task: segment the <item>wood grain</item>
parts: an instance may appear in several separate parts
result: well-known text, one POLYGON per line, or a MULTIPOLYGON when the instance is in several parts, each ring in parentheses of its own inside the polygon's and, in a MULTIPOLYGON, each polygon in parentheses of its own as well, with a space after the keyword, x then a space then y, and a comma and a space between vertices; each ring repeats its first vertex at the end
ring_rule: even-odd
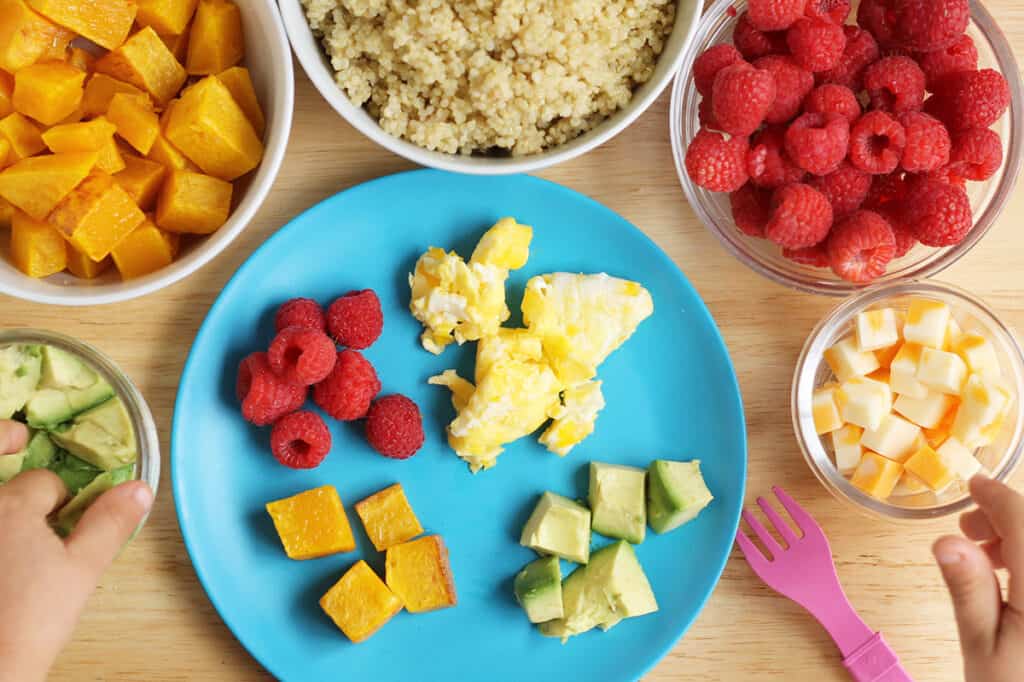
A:
MULTIPOLYGON (((954 519, 923 526, 896 526, 856 516, 826 494, 807 469, 794 443, 787 404, 792 369, 807 332, 836 301, 802 294, 771 284, 736 262, 699 223, 683 197, 670 156, 667 91, 635 125, 602 148, 541 175, 594 197, 645 230, 677 262, 703 296, 721 328, 737 368, 744 396, 750 439, 748 500, 780 482, 826 527, 848 595, 874 629, 882 630, 918 682, 961 680, 958 645, 950 606, 928 548, 935 537, 955 529, 954 519)), ((3 325, 57 329, 101 346, 132 376, 152 404, 166 451, 176 386, 192 340, 208 308, 232 273, 270 234, 311 204, 362 181, 410 168, 411 164, 382 150, 344 123, 322 100, 296 65, 297 103, 290 149, 273 192, 249 228, 225 253, 187 280, 136 302, 86 309, 47 307, 0 297, 3 325)), ((101 583, 74 638, 53 669, 52 680, 269 680, 222 623, 198 583, 180 538, 170 488, 168 455, 154 514, 140 537, 129 546, 101 583)), ((649 680, 843 680, 847 679, 829 639, 801 610, 767 590, 735 554, 715 594, 686 637, 649 675, 649 680)), ((1024 217, 1024 192, 1019 187, 990 236, 941 278, 972 290, 987 300, 1012 324, 1024 328, 1024 300, 1019 272, 1024 253, 1019 224, 1024 217)), ((988 3, 1020 56, 1024 41, 1024 5, 1008 0, 988 3)))

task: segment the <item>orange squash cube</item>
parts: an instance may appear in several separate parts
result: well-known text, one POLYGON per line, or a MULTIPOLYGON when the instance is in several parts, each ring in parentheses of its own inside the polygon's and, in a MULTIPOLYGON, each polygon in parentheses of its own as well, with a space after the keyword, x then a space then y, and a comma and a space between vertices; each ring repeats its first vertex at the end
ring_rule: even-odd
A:
POLYGON ((0 136, 7 140, 11 144, 10 159, 15 161, 38 154, 46 148, 41 136, 39 128, 28 119, 18 112, 14 112, 0 120, 0 136))
POLYGON ((85 75, 82 71, 65 63, 55 62, 45 62, 32 65, 18 71, 15 75, 15 83, 12 102, 15 110, 46 125, 57 124, 74 112, 81 102, 84 93, 83 86, 85 75))
POLYGON ((94 279, 105 273, 113 263, 109 257, 99 262, 92 261, 88 256, 80 253, 72 248, 67 248, 67 270, 77 277, 84 279, 94 279))
POLYGON ((116 126, 117 134, 142 154, 148 154, 160 133, 159 118, 150 106, 149 98, 143 95, 132 95, 124 93, 118 93, 113 96, 107 112, 107 119, 116 126))
POLYGON ((103 116, 86 122, 64 124, 52 127, 42 134, 44 142, 53 153, 95 151, 99 154, 96 165, 97 168, 112 175, 124 169, 125 164, 114 140, 115 126, 103 116))
POLYGON ((330 590, 320 599, 320 606, 325 612, 351 641, 356 643, 364 641, 377 631, 402 609, 402 603, 380 579, 364 560, 360 560, 354 564, 330 590))
POLYGON ((181 170, 199 173, 200 169, 186 157, 161 133, 158 135, 146 157, 151 160, 161 164, 169 171, 176 170, 181 170))
POLYGON ((146 220, 115 246, 111 253, 112 258, 123 278, 128 280, 152 273, 172 263, 175 255, 177 235, 165 232, 156 227, 150 220, 146 220))
POLYGON ((136 17, 136 23, 140 26, 153 28, 158 34, 175 36, 183 34, 196 9, 199 0, 138 0, 138 11, 136 17))
POLYGON ((135 0, 27 0, 32 8, 55 23, 71 30, 96 44, 109 50, 113 50, 123 43, 129 32, 134 21, 137 9, 135 0))
POLYGON ((5 117, 14 111, 13 104, 14 77, 10 74, 0 70, 0 118, 5 117))
POLYGON ((69 55, 70 43, 76 37, 74 32, 62 27, 58 26, 57 31, 44 52, 40 57, 38 61, 67 61, 69 55))
POLYGON ((3 168, 7 166, 11 152, 11 144, 4 138, 0 137, 0 168, 3 168))
POLYGON ((270 514, 288 558, 299 560, 311 559, 338 553, 349 552, 355 550, 355 541, 342 503, 335 488, 329 484, 297 494, 294 496, 266 504, 266 510, 270 514))
POLYGON ((108 111, 113 96, 118 93, 124 93, 134 95, 145 95, 145 92, 128 83, 116 79, 106 74, 94 73, 89 79, 85 86, 82 104, 82 108, 86 116, 92 117, 104 114, 108 111))
POLYGON ((394 484, 355 504, 355 509, 363 524, 368 537, 378 551, 385 551, 390 547, 408 541, 422 533, 423 529, 408 502, 401 484, 394 484))
POLYGON ((18 210, 11 203, 1 197, 0 198, 0 229, 10 228, 14 214, 18 210))
POLYGON ((173 170, 164 182, 159 193, 156 212, 156 223, 165 230, 182 233, 209 234, 215 231, 225 223, 230 213, 233 187, 231 183, 204 174, 173 170))
POLYGON ((85 179, 96 164, 98 156, 97 152, 74 152, 32 157, 21 160, 0 172, 0 195, 36 220, 42 220, 80 183, 85 179))
POLYGON ((145 220, 145 216, 128 194, 110 175, 101 171, 94 171, 81 184, 72 191, 56 206, 47 219, 76 249, 95 261, 104 260, 115 246, 145 220))
POLYGON ((258 136, 262 138, 265 128, 265 118, 252 82, 250 74, 246 67, 236 66, 217 74, 217 78, 224 84, 251 124, 258 136))
POLYGON ((179 92, 187 77, 185 70, 157 34, 151 27, 147 27, 133 34, 124 44, 100 58, 95 65, 96 72, 108 74, 114 78, 131 84, 147 92, 159 103, 164 103, 171 99, 179 92))
POLYGON ((200 0, 194 16, 187 53, 186 68, 190 75, 209 75, 219 73, 240 62, 244 55, 244 39, 240 11, 234 3, 227 0, 200 0))
POLYGON ((81 48, 75 47, 70 50, 67 59, 67 63, 84 72, 91 73, 93 69, 96 59, 92 54, 81 48))
POLYGON ((17 211, 13 215, 11 229, 10 252, 13 265, 29 277, 42 278, 64 270, 67 265, 67 245, 59 233, 46 223, 35 220, 21 211, 17 211))
POLYGON ((163 165, 145 158, 130 156, 123 158, 124 169, 113 176, 115 181, 120 184, 142 210, 149 211, 155 206, 157 197, 167 171, 163 165))
POLYGON ((441 537, 436 534, 390 547, 386 554, 386 584, 402 601, 409 613, 425 612, 450 607, 458 604, 453 577, 449 563, 448 552, 441 537))
POLYGON ((0 0, 0 68, 9 73, 13 73, 38 61, 54 44, 62 33, 63 29, 30 9, 23 0, 0 0))
POLYGON ((187 57, 187 53, 189 34, 187 30, 186 31, 176 35, 159 34, 166 47, 180 64, 184 64, 187 57))

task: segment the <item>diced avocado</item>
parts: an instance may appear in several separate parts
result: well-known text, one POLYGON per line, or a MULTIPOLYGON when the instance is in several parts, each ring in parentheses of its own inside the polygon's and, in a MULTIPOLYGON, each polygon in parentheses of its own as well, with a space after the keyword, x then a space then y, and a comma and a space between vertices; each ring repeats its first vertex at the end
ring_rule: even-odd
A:
POLYGON ((586 565, 589 557, 590 541, 590 510, 572 500, 550 492, 545 491, 523 529, 520 543, 541 553, 554 555, 586 565))
POLYGON ((45 388, 72 389, 83 389, 94 385, 99 379, 98 375, 83 362, 71 354, 53 346, 42 346, 42 373, 39 387, 45 388))
POLYGON ((0 419, 8 419, 23 408, 37 387, 41 373, 41 351, 39 345, 11 344, 0 348, 0 419))
POLYGON ((51 430, 70 420, 77 415, 111 399, 115 393, 112 388, 104 379, 99 379, 92 385, 82 389, 71 388, 63 389, 43 388, 35 392, 25 406, 26 419, 31 427, 51 430))
POLYGON ((110 471, 104 472, 94 478, 92 482, 82 489, 63 507, 58 512, 54 524, 58 532, 65 536, 70 534, 89 506, 102 494, 119 484, 131 479, 134 472, 134 466, 126 466, 110 471))
POLYGON ((24 460, 26 456, 24 451, 7 455, 0 455, 0 484, 5 483, 21 472, 24 460))
POLYGON ((563 611, 561 576, 559 558, 555 556, 539 558, 532 562, 516 575, 513 588, 516 600, 523 607, 531 623, 541 623, 563 617, 563 611))
POLYGON ((595 462, 590 463, 589 503, 592 511, 592 526, 593 530, 606 536, 625 540, 634 544, 640 544, 644 539, 646 526, 645 487, 646 471, 639 468, 595 462))
POLYGON ((114 397, 115 392, 111 386, 103 379, 98 379, 94 384, 86 388, 70 390, 66 393, 74 415, 77 415, 85 411, 101 405, 107 402, 114 397))
POLYGON ((562 618, 540 625, 542 634, 560 637, 564 643, 569 637, 588 631, 615 617, 612 604, 596 582, 590 579, 589 565, 578 568, 566 578, 562 585, 563 607, 564 614, 562 618))
POLYGON ((688 462, 661 460, 655 460, 650 464, 648 474, 649 483, 647 508, 649 524, 656 533, 664 533, 672 530, 695 518, 714 498, 705 483, 700 471, 700 460, 688 462))
POLYGON ((83 460, 63 450, 59 450, 48 468, 61 478, 71 495, 75 495, 79 491, 91 483, 97 476, 101 474, 102 470, 83 460))
POLYGON ((53 440, 72 454, 101 469, 110 470, 135 462, 137 458, 137 450, 134 431, 130 418, 120 398, 115 397, 100 405, 76 416, 72 424, 52 432, 53 440))
POLYGON ((26 449, 26 455, 23 463, 22 470, 25 471, 33 469, 46 468, 50 467, 57 453, 57 449, 45 431, 36 431, 31 437, 26 449))

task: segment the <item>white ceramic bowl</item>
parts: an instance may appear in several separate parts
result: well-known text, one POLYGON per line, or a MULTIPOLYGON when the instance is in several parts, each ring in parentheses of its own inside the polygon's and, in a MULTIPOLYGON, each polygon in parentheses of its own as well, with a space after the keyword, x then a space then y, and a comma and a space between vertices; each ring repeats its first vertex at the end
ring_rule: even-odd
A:
POLYGON ((629 104, 589 131, 569 142, 544 152, 518 157, 496 157, 472 156, 431 151, 385 132, 363 108, 353 105, 334 80, 334 74, 322 45, 310 29, 300 0, 279 0, 280 9, 291 44, 300 63, 312 82, 331 106, 350 124, 370 139, 392 152, 418 164, 443 170, 478 175, 493 175, 532 172, 558 164, 581 155, 609 140, 628 126, 646 110, 666 87, 679 67, 686 47, 691 40, 700 17, 702 3, 697 0, 678 0, 675 23, 651 79, 636 91, 629 104))
POLYGON ((41 303, 74 306, 108 304, 139 297, 173 284, 199 269, 226 248, 248 224, 266 197, 278 173, 286 148, 292 123, 294 96, 294 75, 287 39, 277 11, 271 0, 235 0, 241 10, 247 53, 243 65, 249 69, 266 116, 265 153, 259 168, 235 184, 234 208, 227 222, 210 236, 191 242, 171 265, 144 277, 123 282, 114 268, 95 280, 82 280, 64 272, 44 279, 28 278, 10 264, 7 251, 9 239, 4 235, 0 241, 0 293, 41 303))

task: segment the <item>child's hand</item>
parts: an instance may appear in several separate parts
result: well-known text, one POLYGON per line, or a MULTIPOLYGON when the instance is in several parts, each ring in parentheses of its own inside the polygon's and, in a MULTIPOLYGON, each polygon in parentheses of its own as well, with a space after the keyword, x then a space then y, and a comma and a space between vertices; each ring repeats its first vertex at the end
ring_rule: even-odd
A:
POLYGON ((971 495, 979 508, 962 516, 960 526, 967 539, 950 535, 937 541, 933 549, 951 594, 960 636, 967 682, 1008 682, 1021 679, 1021 665, 1024 660, 1024 497, 999 482, 978 475, 970 483, 971 495), (998 578, 994 570, 1008 568, 1009 580, 1005 603, 998 578))
POLYGON ((0 456, 17 453, 25 447, 27 443, 29 434, 27 427, 18 422, 7 420, 0 420, 0 456))

